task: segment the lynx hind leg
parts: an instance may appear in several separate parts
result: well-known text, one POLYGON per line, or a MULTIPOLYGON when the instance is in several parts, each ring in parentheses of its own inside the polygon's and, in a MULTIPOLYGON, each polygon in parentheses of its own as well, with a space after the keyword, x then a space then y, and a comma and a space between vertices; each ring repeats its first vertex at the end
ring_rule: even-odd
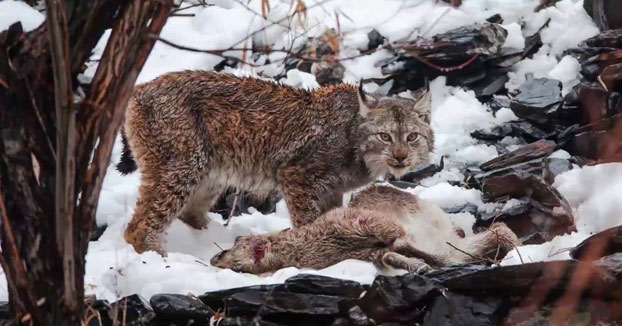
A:
POLYGON ((206 229, 209 223, 209 219, 206 215, 210 208, 212 208, 221 192, 221 187, 214 186, 209 180, 207 181, 203 181, 202 185, 197 189, 194 192, 190 197, 187 204, 183 210, 179 215, 178 218, 185 223, 195 229, 206 229))
POLYGON ((139 189, 139 197, 134 214, 124 234, 126 241, 133 246, 137 253, 153 250, 164 256, 165 252, 161 248, 160 240, 163 232, 170 224, 173 218, 179 214, 187 202, 198 182, 200 172, 196 170, 170 167, 167 171, 161 171, 157 174, 148 170, 143 172, 142 183, 139 189))
POLYGON ((410 240, 405 237, 399 239, 395 241, 391 248, 393 251, 411 258, 417 258, 422 260, 428 264, 437 267, 450 265, 447 258, 443 256, 427 253, 417 248, 415 244, 410 240))
POLYGON ((520 241, 516 235, 511 229, 507 227, 505 223, 499 222, 493 224, 486 230, 475 235, 470 239, 467 238, 469 252, 473 252, 475 257, 487 257, 491 259, 502 259, 510 251, 515 247, 520 245, 520 241))
POLYGON ((395 252, 388 252, 383 255, 382 260, 384 266, 393 268, 398 269, 403 269, 411 273, 424 274, 435 270, 429 265, 423 261, 417 258, 413 258, 402 255, 395 252))

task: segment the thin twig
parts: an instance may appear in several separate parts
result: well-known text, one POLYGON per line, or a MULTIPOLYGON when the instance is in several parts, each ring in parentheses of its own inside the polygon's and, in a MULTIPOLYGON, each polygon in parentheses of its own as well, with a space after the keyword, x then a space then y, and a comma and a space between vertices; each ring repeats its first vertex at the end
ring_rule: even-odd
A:
POLYGON ((233 217, 235 213, 236 208, 237 208, 240 195, 240 191, 238 189, 235 194, 233 203, 232 208, 230 212, 227 220, 224 224, 224 226, 228 226, 233 217))
POLYGON ((483 261, 490 262, 490 259, 483 257, 478 257, 463 250, 458 248, 449 242, 446 242, 446 245, 447 244, 454 249, 476 260, 473 262, 478 262, 483 261))

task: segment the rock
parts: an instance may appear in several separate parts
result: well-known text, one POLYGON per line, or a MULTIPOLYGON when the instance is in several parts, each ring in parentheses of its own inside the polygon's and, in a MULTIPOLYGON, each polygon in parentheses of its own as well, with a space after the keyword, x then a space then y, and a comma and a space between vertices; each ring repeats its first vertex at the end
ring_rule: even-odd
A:
POLYGON ((151 297, 150 303, 159 321, 173 322, 179 325, 184 325, 192 323, 208 323, 212 314, 209 309, 204 303, 197 299, 194 299, 184 295, 176 294, 156 294, 151 297))
POLYGON ((505 89, 505 84, 509 79, 506 69, 498 69, 496 70, 492 70, 486 71, 485 77, 469 85, 468 89, 469 88, 475 92, 476 97, 488 97, 498 93, 505 89))
POLYGON ((478 217, 478 224, 489 221, 492 222, 493 218, 499 221, 506 221, 512 218, 522 218, 527 212, 533 208, 533 206, 531 203, 531 199, 527 197, 519 198, 517 204, 507 208, 493 211, 488 213, 481 213, 478 217))
POLYGON ((284 286, 285 290, 289 292, 296 293, 315 294, 330 295, 358 299, 364 290, 363 286, 359 283, 354 281, 343 280, 324 276, 309 274, 300 274, 289 278, 285 281, 284 286))
POLYGON ((490 141, 499 141, 508 136, 515 137, 523 137, 528 140, 535 141, 549 137, 551 135, 527 122, 516 121, 518 122, 509 122, 492 128, 487 130, 485 129, 476 130, 470 134, 473 138, 490 141))
POLYGON ((223 311, 224 309, 224 299, 236 293, 247 291, 267 292, 276 291, 284 291, 284 287, 283 284, 274 284, 270 285, 258 285, 246 287, 235 288, 216 291, 206 293, 198 297, 202 302, 211 308, 214 312, 223 311))
POLYGON ((415 274, 404 274, 406 275, 392 277, 382 276, 377 276, 370 288, 361 300, 360 305, 367 315, 379 323, 391 321, 404 322, 411 322, 419 320, 423 317, 423 308, 431 303, 434 297, 440 294, 439 288, 432 282, 428 279, 415 274))
POLYGON ((287 323, 296 320, 298 325, 312 325, 329 324, 336 319, 340 312, 340 307, 344 307, 351 303, 347 299, 334 296, 304 294, 284 292, 245 291, 231 295, 225 299, 226 312, 228 317, 244 317, 260 316, 262 319, 278 323, 287 323))
POLYGON ((91 326, 102 326, 113 326, 113 321, 123 321, 123 325, 132 326, 146 326, 155 325, 155 321, 156 316, 146 300, 138 295, 135 294, 121 299, 111 304, 104 300, 86 300, 86 304, 91 307, 92 311, 97 311, 98 315, 97 318, 92 318, 88 325, 91 326))
POLYGON ((564 293, 576 271, 580 269, 590 280, 590 287, 583 289, 584 293, 598 298, 619 300, 622 296, 622 281, 604 277, 599 271, 599 267, 590 264, 571 260, 557 261, 530 263, 510 266, 470 268, 456 267, 425 275, 436 280, 449 291, 477 297, 484 296, 491 296, 510 297, 515 296, 522 297, 528 295, 533 291, 541 291, 553 297, 564 293))
POLYGON ((8 302, 0 302, 0 326, 10 326, 13 324, 12 321, 12 316, 10 310, 10 306, 8 302))
MULTIPOLYGON (((390 184, 401 189, 415 188, 419 185, 415 183, 398 180, 389 181, 390 184)), ((384 181, 378 181, 378 183, 384 183, 384 181)))
POLYGON ((588 47, 597 48, 622 48, 622 29, 616 29, 612 30, 604 31, 597 35, 587 39, 583 41, 579 44, 579 47, 584 48, 588 47))
POLYGON ((478 206, 474 204, 470 203, 466 203, 466 204, 459 206, 452 207, 444 209, 445 212, 449 214, 464 213, 469 213, 473 215, 477 215, 478 210, 478 206))
POLYGON ((572 140, 570 146, 570 154, 581 156, 591 160, 597 161, 601 163, 610 162, 622 162, 622 120, 619 120, 611 129, 607 130, 589 131, 577 133, 572 140))
POLYGON ((97 241, 106 230, 108 226, 109 225, 99 225, 95 224, 92 230, 89 241, 97 241))
POLYGON ((561 94, 562 84, 560 81, 546 78, 539 78, 530 80, 521 85, 517 91, 518 93, 511 101, 510 108, 517 116, 531 122, 541 125, 545 125, 550 122, 552 118, 560 107, 563 101, 561 94))
POLYGON ((496 318, 496 314, 501 305, 502 299, 495 297, 488 297, 480 299, 453 293, 447 293, 446 295, 437 297, 429 311, 426 315, 422 326, 435 326, 468 325, 497 325, 496 318))
MULTIPOLYGON (((221 319, 214 325, 223 326, 244 326, 248 325, 257 326, 285 326, 290 325, 286 323, 284 324, 263 320, 260 316, 255 316, 254 318, 236 317, 225 317, 221 319)), ((210 325, 209 323, 204 325, 210 325)), ((202 323, 198 325, 203 325, 202 323)))
POLYGON ((613 254, 605 256, 593 262, 594 265, 604 270, 611 279, 617 281, 622 282, 622 252, 618 252, 613 254))
POLYGON ((483 214, 476 220, 475 229, 478 230, 489 225, 495 215, 500 214, 495 220, 505 222, 517 235, 522 242, 527 244, 540 243, 551 240, 555 236, 575 231, 574 216, 570 206, 557 190, 548 183, 555 175, 567 171, 572 167, 569 161, 563 159, 551 158, 542 160, 535 160, 501 169, 475 175, 474 178, 482 191, 487 200, 496 200, 504 198, 520 198, 524 202, 528 197, 530 208, 523 214, 518 213, 527 206, 522 206, 512 213, 494 212, 492 216, 483 214))
POLYGON ((367 316, 362 310, 359 306, 354 306, 348 310, 348 316, 350 321, 353 326, 367 326, 372 325, 372 324, 367 316))
POLYGON ((570 256, 575 259, 591 261, 599 258, 617 253, 622 253, 622 226, 618 226, 606 230, 591 236, 583 241, 572 249, 570 252, 570 256))
POLYGON ((557 149, 557 145, 555 142, 547 140, 540 140, 533 143, 526 145, 508 153, 499 156, 480 165, 480 167, 483 171, 487 171, 505 168, 515 164, 524 162, 543 157, 553 152, 557 149))
POLYGON ((597 82, 591 83, 582 82, 578 86, 578 93, 579 99, 582 105, 580 122, 583 124, 588 124, 596 122, 606 117, 607 111, 607 103, 609 95, 607 91, 602 88, 597 82))
POLYGON ((584 9, 592 18, 601 31, 605 31, 611 29, 615 29, 622 28, 622 4, 617 0, 584 0, 584 9))
POLYGON ((508 96, 499 96, 497 95, 492 97, 492 98, 488 103, 491 109, 495 112, 502 108, 509 108, 511 102, 508 96))
POLYGON ((411 41, 394 44, 390 49, 395 53, 394 57, 382 60, 376 63, 384 75, 391 75, 394 82, 389 94, 394 94, 407 90, 414 90, 424 86, 426 78, 433 79, 440 75, 447 76, 448 85, 473 86, 477 91, 479 96, 489 96, 497 92, 502 80, 507 77, 500 68, 506 68, 487 63, 499 54, 507 36, 507 31, 500 25, 486 22, 457 28, 444 33, 438 34, 429 39, 418 38, 411 41))
POLYGON ((622 63, 617 63, 619 64, 614 64, 606 66, 602 71, 599 77, 599 81, 606 87, 606 89, 610 91, 615 90, 622 90, 622 63))
POLYGON ((322 86, 332 85, 337 84, 343 83, 343 79, 345 74, 345 68, 342 64, 337 61, 333 62, 323 61, 312 63, 311 72, 316 77, 316 81, 322 86))
POLYGON ((368 42, 367 51, 372 50, 377 48, 386 42, 386 38, 379 33, 376 29, 372 29, 367 35, 368 37, 368 42))
POLYGON ((408 173, 404 175, 400 178, 400 181, 404 181, 417 184, 423 179, 432 176, 437 173, 443 170, 444 166, 444 157, 441 157, 441 160, 439 164, 432 164, 424 167, 413 172, 408 173))

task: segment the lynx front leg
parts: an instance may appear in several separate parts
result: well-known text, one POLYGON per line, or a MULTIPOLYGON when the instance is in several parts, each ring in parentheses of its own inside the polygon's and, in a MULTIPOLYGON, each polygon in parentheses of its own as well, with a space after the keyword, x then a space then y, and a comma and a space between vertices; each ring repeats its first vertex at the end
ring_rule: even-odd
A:
POLYGON ((151 250, 155 251, 164 256, 165 252, 161 249, 160 242, 161 235, 165 228, 170 225, 172 219, 180 213, 197 184, 199 177, 199 171, 171 168, 156 174, 152 170, 144 172, 139 192, 139 197, 134 214, 125 231, 124 236, 127 242, 133 245, 134 249, 139 253, 151 250))
POLYGON ((179 216, 179 219, 195 229, 204 229, 208 227, 209 220, 206 216, 206 214, 216 201, 221 192, 221 187, 215 186, 211 180, 204 180, 199 188, 191 195, 187 205, 179 216))
POLYGON ((403 255, 393 252, 388 252, 383 255, 382 260, 383 265, 394 268, 398 269, 402 269, 406 270, 411 273, 424 274, 434 270, 433 268, 420 259, 407 257, 403 255))
POLYGON ((282 186, 283 193, 292 221, 293 226, 297 227, 308 224, 312 222, 323 213, 341 204, 342 196, 341 192, 337 191, 334 186, 337 182, 337 178, 330 173, 319 173, 313 169, 317 166, 312 165, 310 166, 291 166, 285 167, 282 171, 279 179, 282 186))

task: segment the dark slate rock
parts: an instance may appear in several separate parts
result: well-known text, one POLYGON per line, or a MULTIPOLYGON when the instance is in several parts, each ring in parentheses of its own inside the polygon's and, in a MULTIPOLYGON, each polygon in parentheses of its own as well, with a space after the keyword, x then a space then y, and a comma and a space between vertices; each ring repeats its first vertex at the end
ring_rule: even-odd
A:
POLYGON ((86 304, 99 313, 99 318, 90 319, 89 326, 101 325, 108 326, 113 326, 113 321, 116 320, 118 321, 123 320, 125 325, 130 326, 147 326, 156 325, 156 316, 146 300, 138 295, 135 294, 121 299, 111 304, 110 304, 105 300, 87 300, 86 304), (98 319, 101 318, 101 323, 98 319))
MULTIPOLYGON (((522 242, 527 244, 540 243, 551 240, 555 236, 576 231, 572 210, 566 200, 550 183, 554 176, 571 168, 570 162, 562 159, 545 159, 531 161, 501 169, 475 175, 475 179, 488 200, 496 200, 508 198, 521 198, 525 200, 528 196, 530 208, 523 214, 501 214, 495 220, 505 222, 517 235, 522 242)), ((484 215, 476 220, 475 229, 480 229, 489 225, 494 218, 484 215)))
POLYGON ((334 62, 323 61, 319 62, 313 63, 311 70, 315 77, 317 82, 322 86, 332 85, 337 84, 343 83, 343 79, 345 74, 345 68, 340 62, 334 62))
POLYGON ((617 29, 622 28, 622 3, 618 0, 584 0, 584 9, 592 18, 601 31, 606 31, 612 29, 617 29))
POLYGON ((404 181, 414 183, 416 184, 425 178, 432 176, 437 173, 443 170, 444 166, 444 157, 441 157, 441 161, 437 164, 432 164, 419 169, 413 172, 408 173, 404 175, 400 178, 400 181, 404 181))
POLYGON ((8 302, 0 302, 0 326, 11 326, 12 324, 12 318, 10 310, 10 306, 8 302))
POLYGON ((622 253, 622 226, 618 226, 606 230, 591 236, 580 243, 570 251, 570 255, 575 259, 588 261, 597 259, 599 258, 617 253, 622 253))
POLYGON ((607 298, 619 300, 622 294, 622 281, 604 277, 599 272, 599 267, 586 263, 570 260, 566 261, 556 261, 532 263, 526 263, 521 265, 494 267, 467 268, 463 273, 458 272, 459 268, 449 269, 450 276, 444 275, 444 271, 432 273, 425 276, 438 280, 442 286, 453 292, 473 296, 523 296, 529 294, 533 287, 543 287, 543 292, 545 288, 552 295, 559 295, 565 291, 575 271, 579 268, 584 272, 592 274, 590 286, 584 293, 591 292, 601 298, 607 298))
POLYGON ((351 298, 359 298, 364 289, 360 283, 354 281, 338 279, 324 276, 308 274, 300 274, 287 279, 284 283, 284 287, 286 291, 296 293, 315 294, 330 295, 351 298))
POLYGON ((230 296, 225 299, 225 303, 227 316, 232 317, 242 316, 243 317, 261 316, 262 319, 280 323, 290 322, 295 320, 298 325, 308 325, 329 324, 336 319, 341 312, 340 307, 346 307, 352 300, 333 296, 304 294, 284 292, 244 291, 230 296))
POLYGON ((379 323, 391 321, 404 322, 409 322, 420 320, 423 315, 423 307, 428 306, 433 298, 437 296, 440 292, 437 286, 427 278, 414 274, 408 274, 394 277, 380 276, 376 277, 370 288, 361 300, 360 305, 367 315, 379 323))
POLYGON ((529 123, 520 121, 509 122, 499 126, 496 126, 490 129, 482 129, 471 132, 471 136, 477 139, 489 141, 498 141, 508 136, 515 137, 522 137, 528 140, 533 141, 548 138, 550 134, 535 126, 529 123))
POLYGON ((473 215, 477 215, 478 211, 478 206, 474 204, 470 203, 466 203, 466 204, 460 206, 456 206, 444 209, 445 212, 449 214, 464 213, 469 213, 473 215))
MULTIPOLYGON (((414 188, 418 186, 418 184, 410 182, 398 180, 389 181, 390 184, 396 187, 403 189, 414 188)), ((382 183, 385 181, 380 181, 382 182, 378 182, 378 183, 382 183)))
POLYGON ((166 321, 174 322, 179 325, 185 325, 191 323, 208 323, 212 314, 208 307, 202 302, 184 295, 176 294, 156 294, 151 297, 150 302, 151 306, 156 314, 159 322, 166 321))
POLYGON ((479 299, 454 293, 448 293, 444 296, 440 296, 436 298, 430 310, 424 320, 423 326, 477 325, 480 326, 491 325, 498 325, 495 314, 501 305, 502 299, 495 297, 491 297, 479 299))
POLYGON ((492 110, 496 112, 497 111, 502 108, 510 108, 511 100, 506 96, 493 96, 489 102, 488 103, 488 104, 492 110))
POLYGON ((488 130, 484 129, 477 130, 470 133, 471 137, 481 140, 492 141, 501 141, 504 137, 509 136, 513 133, 513 128, 508 124, 502 124, 504 125, 497 126, 488 130))
MULTIPOLYGON (((606 276, 609 276, 613 282, 613 280, 622 281, 622 251, 614 254, 605 256, 596 261, 593 262, 594 265, 603 269, 607 273, 606 276)), ((622 293, 622 289, 618 290, 622 293)))
POLYGON ((513 151, 499 156, 480 165, 480 167, 483 171, 487 171, 509 167, 509 166, 543 157, 555 151, 558 147, 555 142, 547 140, 540 140, 521 147, 513 151))
POLYGON ((382 45, 386 40, 386 38, 379 33, 376 29, 373 29, 367 34, 368 38, 368 44, 367 49, 370 50, 375 49, 382 45))
POLYGON ((546 78, 530 79, 518 88, 518 94, 511 100, 510 109, 519 117, 531 122, 544 125, 551 121, 557 110, 561 105, 563 101, 561 93, 562 85, 560 81, 546 78))
POLYGON ((247 291, 267 292, 276 291, 284 291, 284 287, 283 284, 274 284, 272 285, 257 285, 253 286, 236 288, 228 289, 217 291, 209 292, 199 296, 199 299, 208 306, 214 311, 223 311, 224 307, 224 299, 236 293, 247 291))
POLYGON ((468 88, 474 91, 476 97, 488 97, 498 93, 505 89, 505 85, 509 78, 506 70, 502 69, 498 69, 496 70, 492 70, 486 71, 485 77, 469 85, 468 88))
POLYGON ((481 213, 478 217, 479 220, 484 221, 491 221, 496 218, 499 221, 504 221, 514 217, 523 217, 533 206, 529 198, 520 198, 518 204, 509 208, 505 209, 496 210, 492 212, 486 213, 481 213))
POLYGON ((97 241, 106 230, 108 226, 108 225, 103 224, 105 225, 95 225, 91 234, 90 237, 89 241, 97 241))
POLYGON ((348 310, 348 316, 350 321, 353 326, 367 326, 372 325, 371 321, 359 306, 354 306, 348 310))
POLYGON ((579 46, 583 48, 587 47, 600 48, 622 48, 622 29, 611 30, 602 32, 597 35, 587 39, 581 42, 579 46))

